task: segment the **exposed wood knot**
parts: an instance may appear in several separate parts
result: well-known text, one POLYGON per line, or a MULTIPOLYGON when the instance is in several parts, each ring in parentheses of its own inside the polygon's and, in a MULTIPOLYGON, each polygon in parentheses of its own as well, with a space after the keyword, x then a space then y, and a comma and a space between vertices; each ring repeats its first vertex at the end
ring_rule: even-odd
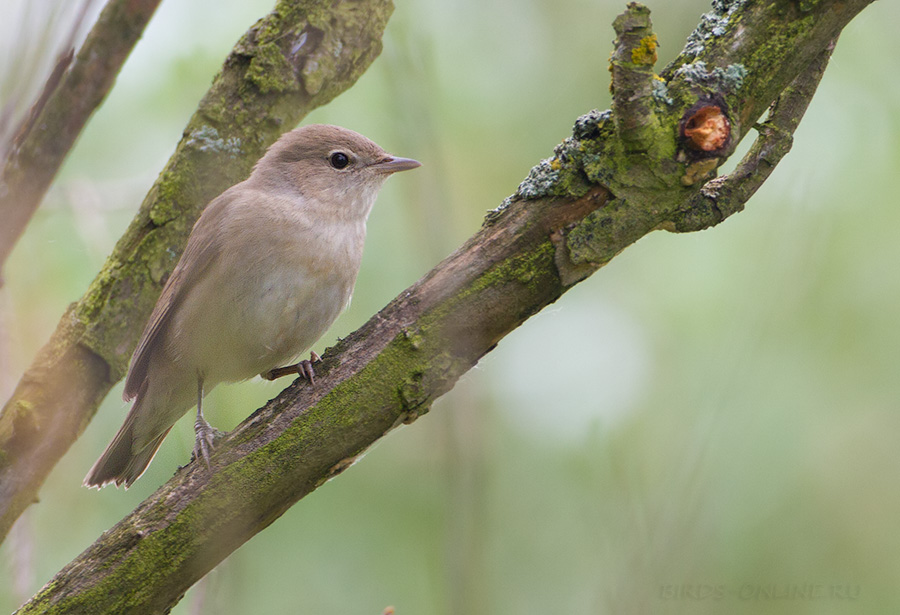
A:
POLYGON ((682 135, 685 139, 687 146, 693 149, 708 152, 720 151, 728 143, 731 127, 729 120, 721 108, 716 105, 706 105, 691 111, 682 124, 682 135))

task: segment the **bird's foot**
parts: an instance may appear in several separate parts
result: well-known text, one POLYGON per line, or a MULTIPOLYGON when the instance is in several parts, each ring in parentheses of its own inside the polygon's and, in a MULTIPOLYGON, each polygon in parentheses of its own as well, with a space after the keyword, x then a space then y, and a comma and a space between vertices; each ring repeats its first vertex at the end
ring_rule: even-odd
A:
POLYGON ((196 460, 202 460, 208 470, 211 469, 210 462, 210 457, 217 440, 224 436, 224 432, 215 429, 203 418, 202 414, 198 414, 194 425, 196 437, 193 452, 193 458, 196 460))
POLYGON ((271 381, 284 376, 296 374, 304 378, 314 385, 315 383, 315 372, 313 368, 313 363, 320 362, 322 358, 316 353, 311 351, 309 360, 303 360, 293 365, 273 369, 260 376, 271 381))

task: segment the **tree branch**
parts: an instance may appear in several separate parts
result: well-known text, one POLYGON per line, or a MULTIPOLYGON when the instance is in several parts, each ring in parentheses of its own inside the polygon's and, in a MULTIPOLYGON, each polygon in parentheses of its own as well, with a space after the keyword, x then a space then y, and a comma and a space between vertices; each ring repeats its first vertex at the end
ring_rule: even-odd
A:
POLYGON ((19 131, 5 159, 0 177, 0 217, 4 221, 0 228, 0 272, 19 237, 39 205, 63 161, 92 114, 105 98, 121 68, 153 14, 160 0, 109 0, 73 61, 71 51, 62 54, 44 90, 19 131))
POLYGON ((19 514, 34 501, 44 478, 86 426, 110 388, 123 376, 136 341, 200 211, 212 198, 247 175, 253 164, 280 134, 296 125, 309 111, 327 102, 354 83, 381 51, 381 36, 393 7, 390 0, 280 0, 271 14, 254 25, 238 42, 186 128, 181 142, 142 204, 140 210, 84 296, 65 313, 54 334, 22 378, 0 416, 0 537, 4 537, 19 514))
POLYGON ((802 71, 771 106, 768 120, 757 127, 760 134, 732 173, 707 182, 699 192, 695 193, 684 211, 673 219, 676 232, 687 232, 701 230, 716 225, 729 216, 743 210, 744 205, 769 177, 782 158, 789 152, 792 145, 793 135, 809 105, 827 66, 837 41, 833 41, 810 65, 806 71, 802 71))
MULTIPOLYGON (((710 68, 742 65, 745 89, 733 81, 741 71, 699 69, 694 60, 690 80, 678 65, 668 67, 665 92, 653 87, 648 94, 659 122, 653 144, 643 139, 646 149, 624 148, 615 128, 634 124, 606 113, 593 112, 577 121, 573 135, 557 148, 553 157, 537 165, 515 194, 487 218, 484 227, 463 246, 387 306, 360 329, 324 354, 315 387, 298 381, 241 424, 215 449, 211 473, 201 464, 190 464, 63 570, 20 613, 42 612, 52 605, 59 612, 75 612, 87 606, 99 611, 157 612, 170 608, 191 584, 302 497, 347 468, 376 440, 400 424, 412 422, 511 330, 564 293, 566 289, 654 228, 676 228, 703 189, 690 167, 709 159, 724 160, 738 141, 730 136, 715 150, 696 152, 681 132, 685 118, 699 102, 714 102, 733 130, 753 121, 794 81, 771 118, 780 128, 796 126, 797 112, 780 112, 790 98, 804 108, 815 88, 795 79, 868 1, 821 0, 812 13, 805 13, 791 0, 780 0, 763 7, 736 2, 722 8, 728 20, 692 59, 708 59, 710 68), (753 71, 787 62, 783 49, 807 60, 776 71, 781 81, 755 76, 753 71)), ((645 10, 631 3, 630 14, 645 10)))

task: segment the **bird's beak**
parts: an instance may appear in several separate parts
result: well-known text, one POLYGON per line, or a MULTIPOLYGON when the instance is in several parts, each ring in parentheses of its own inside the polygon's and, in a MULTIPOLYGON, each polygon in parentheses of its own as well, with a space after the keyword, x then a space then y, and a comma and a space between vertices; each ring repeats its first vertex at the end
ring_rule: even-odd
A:
POLYGON ((413 169, 421 166, 421 163, 413 159, 390 156, 375 163, 369 167, 380 172, 391 174, 395 172, 413 169))

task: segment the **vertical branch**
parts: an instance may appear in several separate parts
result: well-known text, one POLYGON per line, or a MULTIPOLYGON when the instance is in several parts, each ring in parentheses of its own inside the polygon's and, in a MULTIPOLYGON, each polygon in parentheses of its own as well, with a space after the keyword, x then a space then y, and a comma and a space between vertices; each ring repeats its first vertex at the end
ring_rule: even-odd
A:
POLYGON ((652 30, 649 8, 635 2, 630 2, 625 13, 618 16, 613 24, 617 36, 611 61, 613 108, 618 135, 627 151, 643 152, 649 149, 655 136, 656 116, 650 102, 654 76, 653 67, 657 59, 657 36, 652 30))

